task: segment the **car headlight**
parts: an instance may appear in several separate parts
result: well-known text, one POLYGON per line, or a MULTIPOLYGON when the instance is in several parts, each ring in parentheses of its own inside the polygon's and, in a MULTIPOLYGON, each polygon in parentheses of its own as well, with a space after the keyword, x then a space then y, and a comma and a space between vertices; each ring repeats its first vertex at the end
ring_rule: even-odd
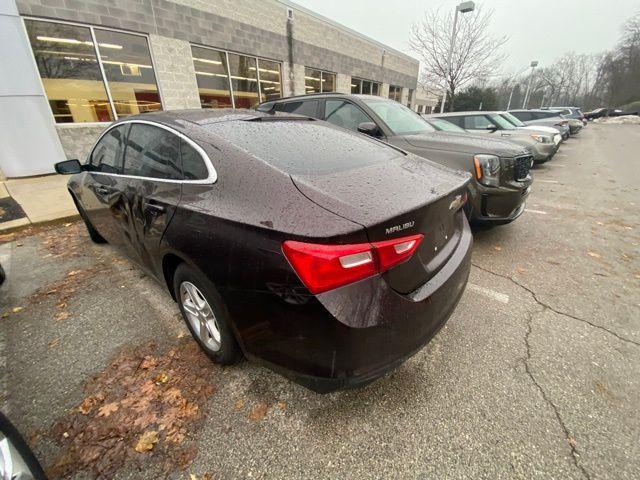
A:
POLYGON ((474 162, 476 177, 480 183, 486 186, 491 186, 495 187, 499 186, 500 164, 500 158, 494 155, 479 154, 474 156, 474 162))
POLYGON ((535 140, 540 143, 551 143, 551 138, 548 136, 540 134, 531 134, 531 137, 535 140))

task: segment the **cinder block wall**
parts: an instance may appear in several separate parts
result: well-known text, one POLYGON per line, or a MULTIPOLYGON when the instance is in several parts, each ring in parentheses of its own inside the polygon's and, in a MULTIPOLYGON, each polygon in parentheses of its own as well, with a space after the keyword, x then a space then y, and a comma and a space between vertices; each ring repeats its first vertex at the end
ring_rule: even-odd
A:
MULTIPOLYGON (((337 73, 337 90, 346 93, 350 92, 351 75, 383 83, 383 96, 389 84, 402 86, 405 103, 407 90, 416 88, 419 66, 418 61, 303 8, 277 0, 15 0, 21 16, 44 17, 126 30, 148 35, 161 97, 165 109, 201 108, 190 47, 190 43, 194 43, 275 60, 282 62, 283 95, 304 94, 304 70, 306 66, 337 73), (293 9, 293 20, 288 20, 288 9, 293 9)), ((105 125, 83 127, 79 125, 70 126, 58 124, 56 128, 68 158, 83 157, 105 125)))

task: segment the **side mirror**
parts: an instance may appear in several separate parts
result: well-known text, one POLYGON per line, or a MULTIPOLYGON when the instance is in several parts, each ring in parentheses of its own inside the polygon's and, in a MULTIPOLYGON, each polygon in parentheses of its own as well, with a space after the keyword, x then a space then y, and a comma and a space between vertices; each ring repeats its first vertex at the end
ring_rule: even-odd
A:
POLYGON ((374 137, 381 137, 381 132, 379 128, 375 123, 371 122, 363 122, 358 125, 357 131, 374 137))
POLYGON ((486 127, 486 130, 490 131, 492 133, 496 131, 497 129, 498 128, 494 125, 490 125, 486 127))
POLYGON ((83 169, 81 163, 76 159, 73 159, 64 161, 55 164, 55 171, 59 174, 67 175, 81 173, 83 169))

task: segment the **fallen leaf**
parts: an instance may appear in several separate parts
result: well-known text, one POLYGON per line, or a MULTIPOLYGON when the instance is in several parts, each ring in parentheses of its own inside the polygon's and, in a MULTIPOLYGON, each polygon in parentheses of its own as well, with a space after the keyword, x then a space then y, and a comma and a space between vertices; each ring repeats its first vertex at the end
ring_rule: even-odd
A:
POLYGON ((188 335, 188 333, 184 331, 181 331, 177 336, 178 339, 180 339, 188 335))
POLYGON ((170 403, 176 404, 179 403, 182 398, 182 395, 179 389, 175 388, 171 388, 166 391, 165 391, 163 395, 166 400, 170 403))
POLYGON ((55 316, 55 320, 60 321, 65 320, 69 317, 69 313, 65 311, 60 311, 62 312, 58 312, 55 316))
POLYGON ((526 269, 522 268, 523 267, 519 267, 515 270, 519 273, 522 274, 526 273, 526 269))
POLYGON ((56 338, 52 340, 48 343, 48 345, 50 348, 54 347, 58 344, 60 339, 58 338, 56 338))
POLYGON ((82 414, 87 415, 95 405, 103 401, 105 396, 101 394, 92 395, 84 399, 78 408, 78 409, 82 414))
POLYGON ((495 249, 493 250, 500 251, 502 250, 502 247, 498 245, 496 245, 492 247, 495 249))
POLYGON ((70 277, 78 275, 80 272, 80 270, 73 270, 75 271, 71 271, 66 275, 70 277))
POLYGON ((12 313, 18 313, 23 310, 24 307, 16 307, 12 308, 12 313))
POLYGON ((62 302, 57 305, 56 306, 56 307, 61 309, 66 308, 67 304, 66 302, 62 302))
POLYGON ((266 415, 268 410, 268 406, 266 402, 259 401, 261 402, 256 403, 252 409, 249 415, 249 419, 256 422, 262 420, 266 415))
POLYGON ((597 253, 592 251, 588 251, 587 254, 592 257, 595 258, 601 258, 601 255, 597 253))
POLYGON ((136 452, 143 453, 149 451, 153 449, 154 444, 158 442, 158 431, 147 431, 140 436, 138 441, 134 448, 136 452))
POLYGON ((157 364, 157 360, 152 356, 145 356, 143 360, 140 365, 141 370, 142 369, 149 369, 154 368, 157 364))
POLYGON ((234 405, 234 409, 235 411, 239 411, 243 408, 245 404, 245 400, 244 399, 240 399, 236 401, 234 405))
POLYGON ((166 373, 162 372, 163 373, 158 374, 155 378, 156 383, 161 384, 167 383, 169 379, 169 377, 166 373))
POLYGON ((64 227, 68 227, 74 224, 72 223, 64 223, 63 225, 64 227))
POLYGON ((62 435, 64 438, 68 438, 69 437, 69 433, 65 431, 65 433, 64 431, 62 435))
POLYGON ((5 312, 1 314, 0 317, 1 318, 5 318, 9 317, 9 313, 7 312, 5 312))
POLYGON ((284 411, 286 408, 286 403, 282 401, 279 401, 277 404, 278 408, 282 411, 284 411))
POLYGON ((577 443, 574 437, 570 435, 568 437, 568 441, 571 446, 574 447, 575 447, 577 443))
POLYGON ((119 406, 116 402, 112 402, 104 405, 98 410, 98 416, 101 417, 107 417, 111 414, 118 410, 119 406))

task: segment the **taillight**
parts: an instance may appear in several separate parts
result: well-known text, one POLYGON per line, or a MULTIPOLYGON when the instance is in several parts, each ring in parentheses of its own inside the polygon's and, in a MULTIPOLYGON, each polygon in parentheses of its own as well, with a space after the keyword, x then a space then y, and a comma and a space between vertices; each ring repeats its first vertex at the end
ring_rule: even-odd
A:
POLYGON ((318 294, 383 272, 395 266, 408 260, 416 250, 423 238, 422 234, 378 242, 342 245, 329 245, 317 244, 294 241, 285 241, 282 246, 283 252, 300 279, 313 294, 318 294))

